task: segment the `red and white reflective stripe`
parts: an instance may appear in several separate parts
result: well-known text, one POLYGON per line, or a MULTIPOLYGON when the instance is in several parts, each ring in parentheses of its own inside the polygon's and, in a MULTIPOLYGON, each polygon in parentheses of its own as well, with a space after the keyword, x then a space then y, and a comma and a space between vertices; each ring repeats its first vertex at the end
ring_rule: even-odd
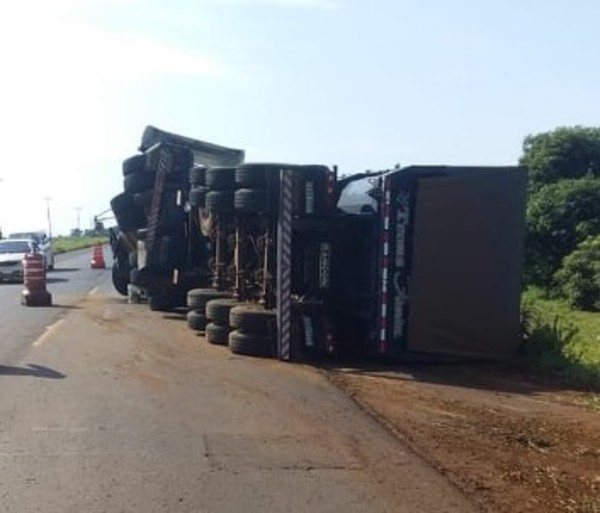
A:
POLYGON ((382 241, 383 243, 383 256, 388 258, 389 254, 389 232, 384 232, 382 241))
POLYGON ((391 206, 389 202, 389 191, 386 192, 387 195, 388 203, 384 204, 383 211, 383 216, 384 230, 387 232, 389 229, 391 206))
POLYGON ((381 237, 382 249, 381 274, 381 290, 380 299, 381 303, 380 322, 379 353, 385 353, 387 342, 386 338, 388 321, 387 320, 388 285, 389 269, 389 255, 390 249, 389 244, 390 238, 391 196, 390 186, 391 186, 390 180, 384 178, 384 187, 383 206, 382 210, 383 216, 383 228, 381 237))

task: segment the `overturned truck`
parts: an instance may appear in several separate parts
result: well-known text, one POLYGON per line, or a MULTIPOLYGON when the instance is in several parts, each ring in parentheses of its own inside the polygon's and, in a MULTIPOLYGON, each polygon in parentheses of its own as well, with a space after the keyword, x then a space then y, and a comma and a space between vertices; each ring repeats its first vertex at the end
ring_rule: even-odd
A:
POLYGON ((114 244, 113 282, 121 294, 143 289, 152 309, 188 308, 188 324, 213 343, 227 345, 236 353, 278 357, 284 360, 319 358, 335 354, 378 355, 391 358, 456 356, 465 357, 502 358, 513 354, 518 340, 520 287, 524 229, 525 173, 518 167, 472 167, 420 166, 338 177, 337 169, 326 166, 244 162, 244 152, 193 140, 148 127, 142 139, 141 153, 123 161, 124 191, 111 202, 121 232, 114 244))
POLYGON ((119 229, 119 236, 112 241, 114 263, 112 271, 114 287, 122 294, 127 295, 129 285, 143 289, 152 309, 167 310, 185 304, 186 291, 191 287, 208 284, 210 272, 208 267, 211 262, 209 233, 202 229, 199 218, 195 215, 190 215, 191 205, 204 194, 201 184, 205 165, 236 165, 244 160, 244 152, 175 135, 150 126, 144 131, 138 153, 124 160, 122 166, 124 191, 110 201, 119 229))

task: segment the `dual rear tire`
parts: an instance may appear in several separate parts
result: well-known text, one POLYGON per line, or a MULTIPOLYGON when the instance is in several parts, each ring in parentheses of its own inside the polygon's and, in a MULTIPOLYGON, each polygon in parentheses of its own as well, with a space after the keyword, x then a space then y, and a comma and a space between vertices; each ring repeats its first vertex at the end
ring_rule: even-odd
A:
POLYGON ((235 354, 263 357, 273 357, 276 353, 277 330, 275 310, 265 310, 254 305, 240 305, 231 309, 229 317, 229 324, 232 330, 229 336, 229 348, 235 354))

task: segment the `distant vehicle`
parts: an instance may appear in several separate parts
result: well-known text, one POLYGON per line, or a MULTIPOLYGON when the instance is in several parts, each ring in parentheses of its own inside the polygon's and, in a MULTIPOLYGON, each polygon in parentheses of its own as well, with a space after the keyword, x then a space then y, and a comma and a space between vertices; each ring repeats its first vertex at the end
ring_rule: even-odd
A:
POLYGON ((46 269, 50 270, 54 269, 55 261, 55 257, 50 238, 42 231, 35 231, 33 232, 23 232, 11 233, 8 238, 11 240, 28 240, 37 245, 39 252, 43 254, 45 263, 46 269))
POLYGON ((25 255, 39 250, 38 244, 29 239, 6 239, 0 241, 0 281, 15 281, 19 282, 23 280, 23 266, 22 261, 25 255))

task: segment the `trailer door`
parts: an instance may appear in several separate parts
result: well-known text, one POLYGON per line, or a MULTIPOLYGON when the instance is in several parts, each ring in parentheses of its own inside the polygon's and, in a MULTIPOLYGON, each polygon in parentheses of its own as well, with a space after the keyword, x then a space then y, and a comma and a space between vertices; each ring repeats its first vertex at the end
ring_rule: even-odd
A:
POLYGON ((444 176, 421 177, 418 181, 415 205, 414 236, 412 243, 412 266, 409 289, 410 303, 408 323, 407 349, 412 351, 493 358, 501 358, 514 353, 518 342, 520 289, 524 231, 523 217, 525 194, 525 173, 519 168, 456 169, 444 176))

